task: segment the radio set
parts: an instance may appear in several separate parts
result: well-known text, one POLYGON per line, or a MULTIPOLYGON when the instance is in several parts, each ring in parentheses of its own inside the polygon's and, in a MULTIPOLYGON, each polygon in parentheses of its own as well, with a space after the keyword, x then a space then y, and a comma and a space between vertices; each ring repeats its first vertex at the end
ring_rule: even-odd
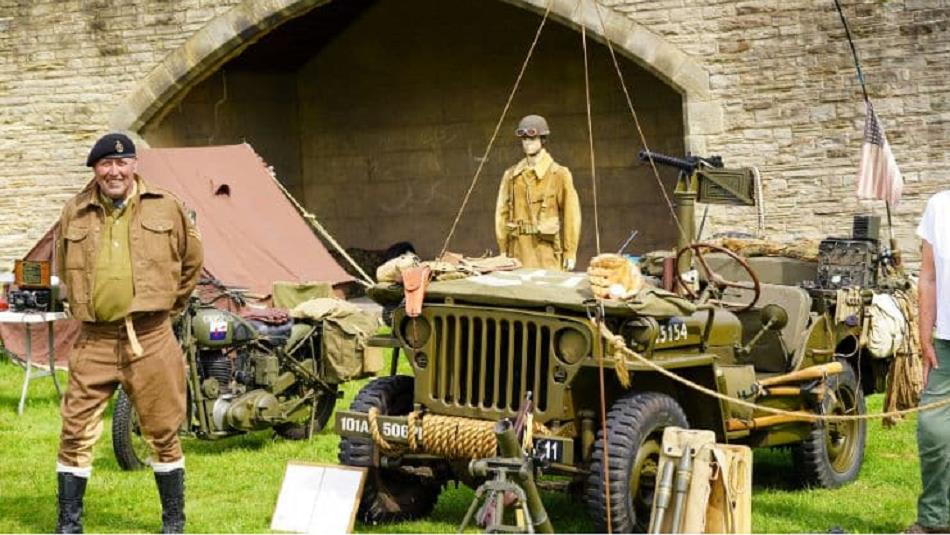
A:
POLYGON ((854 217, 852 238, 827 238, 820 243, 819 247, 817 275, 815 281, 805 286, 822 290, 835 290, 856 287, 876 287, 878 280, 878 268, 881 254, 879 237, 880 227, 880 218, 876 216, 860 215, 854 217))
POLYGON ((59 297, 59 280, 51 275, 50 262, 45 260, 16 260, 14 270, 14 281, 7 294, 7 299, 10 309, 15 312, 55 312, 62 311, 61 301, 59 297))

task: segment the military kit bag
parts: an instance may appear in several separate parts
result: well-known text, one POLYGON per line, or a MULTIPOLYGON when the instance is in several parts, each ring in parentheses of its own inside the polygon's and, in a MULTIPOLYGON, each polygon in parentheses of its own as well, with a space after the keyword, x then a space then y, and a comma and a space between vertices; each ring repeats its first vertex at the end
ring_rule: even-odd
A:
POLYGON ((318 298, 300 304, 291 311, 291 316, 297 319, 306 319, 318 322, 322 325, 321 343, 323 371, 322 378, 331 384, 335 384, 374 375, 383 368, 383 359, 379 348, 372 348, 367 346, 368 339, 376 333, 381 322, 376 314, 363 311, 353 304, 330 298, 318 298))

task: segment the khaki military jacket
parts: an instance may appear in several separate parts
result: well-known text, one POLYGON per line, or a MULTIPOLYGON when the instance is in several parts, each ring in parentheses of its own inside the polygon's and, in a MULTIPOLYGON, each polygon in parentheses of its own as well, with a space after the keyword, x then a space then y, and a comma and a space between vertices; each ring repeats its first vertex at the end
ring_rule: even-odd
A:
POLYGON ((578 197, 569 169, 556 163, 546 150, 542 149, 533 166, 528 164, 527 157, 505 171, 501 182, 496 206, 495 225, 496 237, 500 251, 521 261, 525 267, 535 267, 562 271, 564 259, 576 260, 581 223, 581 215, 578 197))
MULTIPOLYGON (((183 310, 200 276, 203 262, 203 252, 198 232, 186 214, 180 202, 168 191, 150 185, 138 176, 138 201, 133 205, 129 230, 129 238, 134 296, 128 312, 168 311, 174 315, 183 310)), ((63 209, 58 225, 59 231, 56 249, 56 270, 61 280, 66 286, 66 295, 72 316, 81 321, 96 321, 92 296, 95 285, 96 262, 100 245, 100 236, 105 218, 105 209, 100 202, 97 184, 93 183, 68 202, 63 209)))

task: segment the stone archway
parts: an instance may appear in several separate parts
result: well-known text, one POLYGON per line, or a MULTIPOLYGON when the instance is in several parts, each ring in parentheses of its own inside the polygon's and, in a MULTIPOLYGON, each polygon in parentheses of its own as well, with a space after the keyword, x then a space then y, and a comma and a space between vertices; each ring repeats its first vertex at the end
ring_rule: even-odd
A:
MULTIPOLYGON (((110 117, 110 126, 114 129, 135 132, 156 118, 198 83, 213 73, 223 64, 275 28, 331 0, 246 0, 225 14, 214 19, 155 67, 119 105, 110 117)), ((722 104, 710 96, 708 72, 679 48, 632 20, 608 8, 600 7, 606 31, 602 31, 599 17, 592 2, 586 2, 577 10, 576 0, 503 0, 510 4, 543 13, 550 1, 552 15, 563 23, 576 27, 584 26, 595 38, 612 42, 617 51, 656 74, 684 95, 686 146, 692 152, 703 153, 705 148, 704 136, 722 131, 722 104)))
MULTIPOLYGON (((113 128, 134 130, 155 146, 189 146, 249 141, 276 171, 285 186, 347 246, 377 248, 411 238, 424 256, 435 254, 474 170, 502 105, 546 1, 455 1, 456 10, 444 10, 436 0, 353 0, 300 2, 250 18, 245 4, 216 19, 154 69, 114 114, 113 128), (334 33, 309 60, 294 56, 301 50, 314 50, 313 43, 292 48, 286 36, 334 33), (437 62, 441 52, 480 67, 458 71, 437 62), (276 63, 285 63, 290 76, 274 71, 276 63)), ((622 15, 603 8, 607 31, 632 85, 641 121, 654 122, 646 134, 652 148, 677 153, 702 150, 703 136, 721 124, 716 103, 708 99, 708 75, 685 54, 622 15)), ((594 140, 606 143, 598 149, 598 182, 609 194, 601 197, 602 236, 608 248, 617 247, 634 227, 640 231, 636 249, 668 247, 673 232, 653 177, 636 168, 635 135, 605 46, 591 44, 601 55, 592 55, 591 71, 604 99, 591 95, 602 122, 594 140)), ((590 190, 586 123, 583 119, 583 78, 576 30, 583 24, 603 43, 594 9, 577 11, 563 1, 555 4, 539 48, 550 53, 536 55, 516 99, 553 119, 552 154, 573 169, 586 215, 594 200, 590 190), (533 75, 558 71, 568 88, 559 94, 532 80, 533 75)), ((473 254, 495 247, 490 238, 497 176, 520 156, 507 136, 498 142, 462 226, 475 232, 457 237, 452 246, 473 254)), ((581 260, 594 252, 591 218, 585 215, 588 226, 582 237, 581 260)), ((513 108, 507 122, 518 121, 513 108)))

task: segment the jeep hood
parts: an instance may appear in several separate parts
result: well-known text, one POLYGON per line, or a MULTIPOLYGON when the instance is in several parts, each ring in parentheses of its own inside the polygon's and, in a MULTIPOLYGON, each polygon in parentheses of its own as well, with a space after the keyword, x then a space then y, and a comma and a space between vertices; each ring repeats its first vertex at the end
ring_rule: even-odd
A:
MULTIPOLYGON (((586 303, 594 299, 586 273, 549 271, 541 269, 523 268, 511 271, 501 271, 451 280, 431 281, 426 291, 425 301, 443 303, 450 299, 458 304, 466 304, 505 307, 544 308, 548 306, 579 312, 587 311, 586 303)), ((660 289, 647 287, 632 301, 606 300, 603 305, 609 314, 627 316, 644 315, 662 317, 667 317, 690 314, 696 310, 695 305, 685 299, 660 289)), ((378 302, 384 293, 391 299, 402 295, 402 285, 379 284, 370 293, 378 302)))

